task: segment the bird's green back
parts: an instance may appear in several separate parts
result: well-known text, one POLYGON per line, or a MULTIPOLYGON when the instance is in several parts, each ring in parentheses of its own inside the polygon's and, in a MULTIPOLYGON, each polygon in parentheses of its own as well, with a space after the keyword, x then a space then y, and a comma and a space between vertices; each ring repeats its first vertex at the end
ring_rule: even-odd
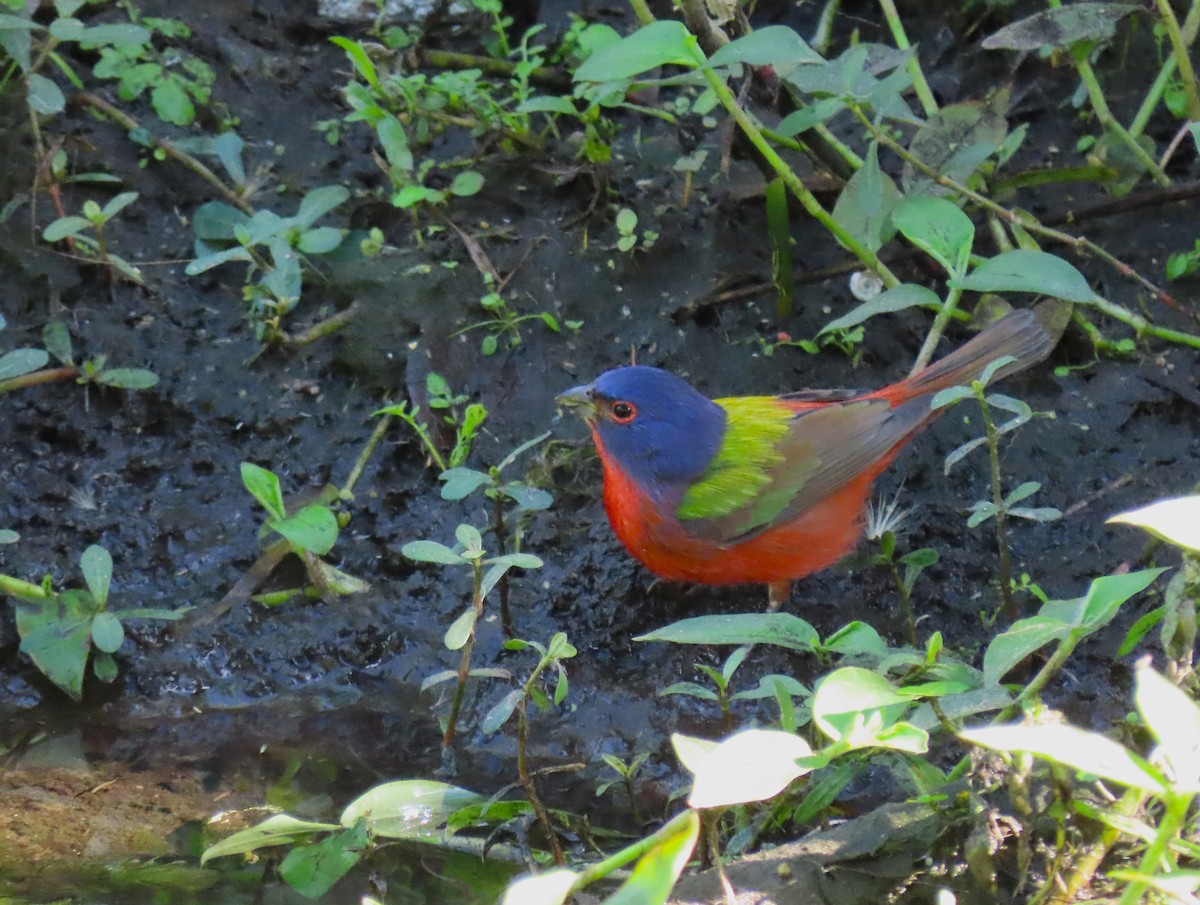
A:
POLYGON ((773 480, 770 472, 784 461, 778 447, 789 433, 794 413, 775 397, 760 396, 718 399, 714 401, 725 410, 727 418, 721 446, 704 473, 684 494, 676 514, 680 520, 716 519, 744 509, 747 527, 769 521, 787 504, 790 494, 780 494, 778 499, 769 491, 773 480))

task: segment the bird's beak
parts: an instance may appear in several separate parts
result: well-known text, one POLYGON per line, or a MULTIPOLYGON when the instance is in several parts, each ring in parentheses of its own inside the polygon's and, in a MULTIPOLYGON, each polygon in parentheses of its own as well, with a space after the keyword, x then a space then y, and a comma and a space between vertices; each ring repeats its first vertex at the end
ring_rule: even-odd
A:
POLYGON ((593 394, 593 389, 591 385, 582 385, 570 389, 558 395, 555 400, 558 405, 568 408, 577 410, 579 415, 590 423, 596 421, 598 414, 598 410, 593 394))

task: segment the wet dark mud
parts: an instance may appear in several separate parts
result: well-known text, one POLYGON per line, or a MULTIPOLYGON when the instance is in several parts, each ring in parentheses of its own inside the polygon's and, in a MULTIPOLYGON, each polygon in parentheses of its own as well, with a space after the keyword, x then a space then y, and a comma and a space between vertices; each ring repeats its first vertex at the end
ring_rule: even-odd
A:
MULTIPOLYGON (((120 653, 115 685, 88 680, 82 705, 71 704, 19 654, 12 618, 0 611, 0 741, 13 748, 0 779, 0 829, 13 888, 49 894, 39 862, 194 854, 195 839, 175 832, 219 812, 261 804, 289 772, 284 807, 315 797, 334 809, 375 781, 432 775, 440 763, 435 691, 419 691, 426 676, 458 665, 441 636, 470 599, 467 575, 407 561, 399 549, 418 537, 449 542, 459 522, 488 523, 482 496, 447 503, 414 435, 393 427, 358 484, 332 561, 373 588, 335 603, 299 600, 271 609, 244 600, 213 609, 257 558, 260 515, 237 475, 243 460, 275 469, 289 495, 345 481, 384 401, 418 392, 431 369, 490 412, 469 464, 484 468, 530 437, 552 429, 552 445, 513 466, 555 494, 555 506, 529 520, 522 544, 546 565, 511 579, 515 634, 542 642, 564 630, 580 653, 570 664, 570 706, 535 717, 532 757, 540 765, 582 763, 582 769, 548 777, 544 794, 556 807, 596 812, 595 786, 608 775, 599 755, 653 752, 638 784, 643 813, 659 813, 678 783, 669 733, 720 734, 720 716, 710 704, 655 693, 726 652, 634 642, 633 637, 688 615, 755 611, 766 602, 762 588, 698 588, 654 581, 612 538, 599 497, 600 469, 581 425, 559 417, 553 395, 631 358, 678 372, 711 396, 811 387, 878 387, 904 375, 928 325, 917 313, 873 320, 856 357, 764 348, 781 331, 806 337, 853 304, 844 274, 800 284, 794 317, 774 323, 770 290, 728 303, 718 293, 771 279, 761 198, 740 189, 756 182, 754 167, 736 160, 729 182, 717 179, 713 153, 685 210, 673 130, 627 119, 601 197, 632 208, 660 234, 652 250, 619 255, 608 200, 588 215, 597 187, 584 172, 568 179, 569 151, 552 163, 492 155, 481 164, 488 190, 454 205, 452 215, 506 275, 513 308, 583 323, 577 332, 522 324, 522 343, 483 357, 477 330, 482 282, 460 238, 448 230, 414 251, 409 224, 371 198, 383 181, 361 133, 332 148, 312 124, 341 114, 346 60, 325 38, 338 31, 302 5, 220 2, 163 12, 188 19, 198 52, 218 70, 217 96, 239 117, 248 157, 289 212, 302 191, 333 183, 353 189, 338 225, 383 227, 395 251, 373 259, 334 256, 292 316, 297 330, 354 304, 350 327, 307 348, 262 354, 244 317, 239 266, 184 276, 192 251, 191 215, 214 191, 170 162, 151 161, 116 125, 72 112, 80 169, 108 167, 141 197, 112 228, 111 246, 144 265, 146 287, 118 283, 32 239, 28 205, 0 226, 2 349, 36 343, 48 319, 65 319, 80 351, 156 372, 160 384, 140 394, 51 384, 0 397, 0 527, 20 532, 20 542, 0 547, 0 572, 77 584, 79 553, 102 543, 114 559, 113 600, 134 607, 194 608, 181 624, 135 623, 120 653), (86 815, 62 838, 31 829, 37 812, 52 822, 86 815), (125 808, 92 805, 111 781, 125 808), (421 274, 414 264, 454 261, 421 274)), ((1194 351, 1148 342, 1127 359, 1092 362, 1089 344, 1070 332, 1047 364, 1009 381, 1004 389, 1044 413, 1005 442, 1004 467, 1011 481, 1041 481, 1039 504, 1063 510, 1060 522, 1011 526, 1014 563, 1055 597, 1079 596, 1092 578, 1141 561, 1144 537, 1103 523, 1110 514, 1190 489, 1200 471, 1200 373, 1194 351)), ((944 476, 942 458, 980 429, 955 412, 916 440, 878 487, 910 508, 900 543, 940 553, 913 593, 920 634, 941 631, 949 648, 973 657, 990 636, 979 615, 992 610, 995 549, 990 530, 965 531, 965 510, 987 492, 984 456, 975 455, 944 476)), ((1114 657, 1125 629, 1157 601, 1149 594, 1082 649, 1050 698, 1078 725, 1101 729, 1128 709, 1131 660, 1114 657)), ((789 607, 826 634, 857 618, 901 644, 894 586, 882 569, 821 573, 798 584, 789 607)), ((1185 201, 1088 221, 1087 235, 1139 271, 1157 278, 1168 253, 1191 246, 1197 221, 1185 201)), ((473 728, 510 687, 497 681, 474 686, 464 706, 456 782, 489 794, 515 779, 513 734, 473 728)), ((1013 109, 1032 124, 1026 166, 1052 146, 1071 148, 1081 126, 1057 110, 1062 78, 1027 79, 1013 109)), ((934 90, 957 99, 987 63, 926 22, 934 90)), ((1091 259, 1073 258, 1101 294, 1182 330, 1189 317, 1140 298, 1135 286, 1091 259)), ((810 221, 796 217, 793 232, 803 270, 816 273, 844 264, 847 256, 810 221)), ((6 111, 5 133, 15 149, 1 178, 8 196, 27 189, 34 162, 18 111, 6 111)), ((1099 191, 1039 191, 1022 202, 1040 215, 1060 218, 1107 201, 1099 191)), ((504 650, 498 621, 490 616, 480 632, 473 665, 523 671, 533 664, 504 650)), ((758 649, 744 673, 789 672, 808 683, 822 671, 813 658, 758 649)), ((911 256, 896 263, 906 280, 934 280, 911 256)), ((610 821, 631 828, 618 798, 602 800, 610 821)), ((1184 306, 1195 307, 1194 279, 1173 287, 1184 306)), ((1195 176, 1195 158, 1181 153, 1178 177, 1195 176)), ((860 9, 842 24, 877 30, 860 9)), ((65 197, 76 207, 90 194, 74 186, 65 197)), ((862 811, 887 797, 866 789, 862 811)), ((50 215, 40 199, 38 230, 50 215)))

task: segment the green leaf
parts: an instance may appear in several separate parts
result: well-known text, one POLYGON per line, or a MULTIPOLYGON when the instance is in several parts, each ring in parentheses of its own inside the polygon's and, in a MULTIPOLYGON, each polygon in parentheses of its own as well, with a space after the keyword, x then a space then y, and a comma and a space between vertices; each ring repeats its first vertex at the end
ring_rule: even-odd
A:
POLYGON ((474 605, 470 605, 451 625, 446 632, 444 638, 444 643, 447 649, 454 651, 462 649, 470 638, 476 622, 478 613, 474 605))
POLYGON ((501 563, 491 564, 488 569, 484 574, 481 580, 480 589, 480 595, 485 598, 508 571, 511 567, 509 563, 501 563))
POLYGON ((521 877, 510 884, 506 889, 501 905, 563 905, 575 882, 579 877, 579 873, 565 868, 554 868, 535 875, 521 877))
POLYGON ((815 628, 804 620, 789 613, 762 613, 692 617, 674 623, 634 639, 640 641, 666 641, 683 644, 744 644, 769 643, 799 651, 813 651, 819 646, 819 636, 815 628))
POLYGON ((106 683, 112 683, 118 677, 118 668, 115 660, 110 653, 103 651, 98 651, 93 654, 92 661, 92 670, 97 679, 106 683))
POLYGON ((491 484, 492 480, 490 474, 473 469, 462 467, 448 469, 439 475, 439 480, 443 482, 441 497, 445 500, 460 500, 471 494, 477 489, 491 484))
POLYGON ((185 275, 194 276, 207 271, 222 264, 233 261, 239 261, 253 263, 253 256, 244 248, 239 246, 199 257, 190 262, 185 269, 185 275))
POLYGON ((315 504, 305 507, 295 514, 283 519, 269 521, 270 527, 283 536, 295 547, 320 556, 327 554, 332 548, 337 539, 339 529, 336 516, 327 506, 315 504))
POLYGON ((375 65, 360 42, 341 36, 332 36, 329 40, 337 46, 343 49, 359 74, 371 87, 376 89, 380 88, 375 65))
POLYGON ((478 559, 483 552, 482 543, 482 537, 478 529, 466 523, 457 525, 455 533, 457 539, 464 549, 463 556, 469 559, 478 559))
POLYGON ((280 483, 276 475, 268 470, 249 462, 243 462, 240 466, 241 477, 246 488, 267 511, 270 517, 277 520, 285 518, 286 514, 280 483))
POLYGON ((816 686, 812 701, 813 720, 828 737, 856 748, 876 744, 879 733, 893 724, 908 707, 909 698, 901 694, 886 678, 872 671, 857 667, 844 667, 829 674, 816 686))
POLYGON ((540 568, 544 563, 540 558, 534 555, 525 553, 512 553, 496 557, 486 561, 492 564, 502 564, 523 569, 529 569, 540 568))
POLYGON ((45 366, 49 360, 49 356, 45 350, 33 348, 25 348, 12 351, 0 357, 0 380, 4 380, 36 371, 45 366))
POLYGON ((372 835, 398 839, 436 839, 449 816, 462 808, 483 803, 485 799, 477 794, 456 786, 431 780, 401 780, 382 784, 373 788, 350 803, 342 813, 340 821, 343 826, 353 826, 360 819, 365 820, 372 835))
POLYGON ((113 568, 111 556, 104 547, 97 545, 90 545, 81 556, 81 568, 88 588, 97 606, 102 609, 106 606, 110 588, 113 568))
POLYGON ((685 681, 671 684, 659 690, 657 694, 661 696, 680 695, 708 701, 718 701, 719 697, 715 691, 698 683, 685 681))
POLYGON ((43 329, 43 341, 46 351, 64 365, 73 365, 73 352, 72 343, 67 325, 61 320, 55 319, 49 321, 43 329))
POLYGON ((230 242, 235 241, 235 227, 246 225, 250 216, 230 205, 222 202, 210 201, 200 206, 192 215, 193 234, 199 239, 209 241, 230 242))
POLYGON ((17 532, 7 529, 0 529, 0 544, 7 544, 16 543, 19 539, 19 535, 17 532))
POLYGON ((253 827, 237 832, 207 848, 201 855, 200 862, 202 866, 212 858, 251 852, 268 847, 293 844, 315 834, 342 830, 340 825, 306 821, 284 814, 278 814, 253 827))
POLYGON ((780 24, 758 28, 746 35, 732 41, 715 51, 708 61, 712 68, 740 63, 756 66, 771 65, 775 70, 776 74, 782 76, 797 66, 807 64, 822 64, 826 61, 808 45, 792 28, 780 24))
POLYGON ((940 306, 941 302, 936 293, 926 287, 915 284, 901 284, 856 307, 846 314, 823 327, 819 335, 839 330, 849 329, 879 314, 895 312, 917 306, 940 306))
POLYGON ((41 115, 53 115, 61 112, 65 107, 66 100, 62 91, 54 81, 42 75, 35 73, 29 73, 28 80, 27 103, 37 113, 41 115))
POLYGON ((124 639, 124 629, 119 619, 113 613, 105 612, 96 613, 92 626, 92 641, 98 650, 108 653, 115 653, 120 647, 124 639))
POLYGON ((1008 630, 993 638, 985 652, 983 664, 984 681, 986 685, 997 684, 1014 667, 1030 654, 1053 641, 1060 640, 1069 633, 1070 627, 1061 620, 1038 615, 1017 621, 1008 630))
POLYGON ((316 188, 307 193, 300 203, 297 213, 296 218, 304 228, 311 227, 315 221, 343 203, 350 197, 350 189, 340 185, 330 185, 316 188))
POLYGON ((1164 500, 1113 516, 1107 520, 1108 524, 1127 524, 1139 526, 1167 542, 1193 550, 1200 551, 1200 495, 1189 496, 1164 500))
POLYGON ((823 644, 825 650, 847 656, 868 655, 879 660, 888 653, 887 644, 873 627, 861 621, 853 621, 829 636, 823 644))
POLYGON ((477 194, 481 189, 484 183, 483 175, 473 171, 466 171, 458 174, 452 182, 449 188, 450 193, 459 197, 467 197, 477 194))
POLYGON ((294 848, 284 859, 279 867, 280 876, 296 891, 307 898, 314 899, 321 897, 359 861, 368 842, 368 831, 365 824, 359 823, 314 844, 294 848))
POLYGON ((955 288, 980 292, 1024 292, 1052 296, 1069 301, 1087 304, 1105 301, 1091 289, 1082 274, 1072 265, 1061 257, 1040 251, 1018 249, 1002 253, 983 262, 967 276, 949 282, 955 288))
POLYGON ((812 748, 797 735, 777 730, 748 729, 735 734, 705 752, 693 745, 679 744, 685 737, 673 733, 672 741, 679 759, 693 775, 693 787, 687 803, 694 808, 713 808, 766 800, 775 796, 797 778, 811 770, 797 765, 797 758, 812 756, 812 748))
POLYGON ((1138 664, 1135 687, 1135 703, 1146 724, 1160 744, 1159 753, 1169 766, 1173 791, 1190 795, 1200 794, 1200 710, 1192 697, 1144 663, 1138 664))
POLYGON ((835 204, 831 215, 852 236, 874 252, 893 237, 896 228, 890 216, 903 197, 891 177, 881 171, 878 160, 878 145, 872 142, 861 166, 848 181, 835 204))
POLYGON ((511 482, 498 488, 500 492, 517 503, 518 511, 543 511, 551 507, 554 501, 553 495, 548 491, 519 482, 511 482))
POLYGON ((1084 772, 1157 795, 1168 793, 1168 788, 1142 760, 1123 746, 1105 736, 1067 725, 1020 725, 989 727, 962 731, 960 737, 975 744, 1006 752, 1027 752, 1084 772))
POLYGON ((105 46, 128 47, 150 44, 151 34, 146 28, 132 23, 114 23, 87 27, 77 39, 81 48, 86 50, 95 49, 105 46))
MULTIPOLYGON (((670 897, 671 892, 690 858, 700 834, 700 816, 690 809, 677 816, 659 834, 656 843, 641 856, 628 879, 610 896, 604 901, 604 905, 664 905, 670 897)), ((523 900, 520 905, 534 905, 534 900, 523 900)))
POLYGON ((91 228, 91 221, 81 216, 72 215, 53 220, 43 231, 43 239, 48 242, 56 242, 68 237, 76 235, 85 229, 91 228))
POLYGON ((345 230, 329 227, 317 227, 303 232, 298 240, 297 247, 300 252, 306 254, 322 254, 330 252, 339 247, 345 235, 345 230))
POLYGON ((134 368, 117 368, 102 370, 95 378, 96 383, 121 389, 136 390, 148 389, 157 385, 159 379, 156 374, 146 369, 134 368))
POLYGON ((604 83, 632 78, 663 65, 678 65, 694 68, 702 59, 696 40, 681 21, 670 19, 661 19, 643 27, 616 43, 599 48, 575 70, 574 81, 604 83))
POLYGON ((523 689, 517 688, 510 691, 484 715, 479 725, 479 730, 487 736, 497 731, 506 723, 513 713, 517 705, 523 699, 523 689))
POLYGON ((41 601, 19 602, 15 609, 15 621, 21 641, 20 650, 32 659, 35 665, 50 680, 77 701, 81 700, 82 684, 91 643, 91 626, 95 605, 90 595, 83 591, 67 591, 41 601))
POLYGON ((118 214, 119 212, 139 198, 139 193, 135 192, 124 192, 118 194, 108 201, 104 206, 101 213, 101 220, 106 223, 118 214))
POLYGON ((151 103, 156 113, 163 122, 182 127, 189 125, 194 121, 196 114, 195 108, 187 92, 175 78, 162 78, 153 88, 151 94, 151 103))
POLYGON ((962 276, 966 271, 974 236, 974 227, 970 219, 955 205, 946 199, 926 196, 908 196, 896 207, 892 215, 893 224, 911 242, 934 258, 951 277, 962 276))
POLYGON ((460 565, 468 563, 466 559, 448 547, 438 542, 426 540, 419 540, 405 544, 401 549, 401 554, 410 559, 421 562, 430 562, 449 565, 460 565))
POLYGON ((1121 604, 1150 585, 1167 568, 1157 568, 1122 574, 1103 576, 1092 581, 1086 594, 1079 599, 1047 602, 1040 610, 1040 614, 1063 620, 1092 633, 1108 624, 1115 616, 1121 604))

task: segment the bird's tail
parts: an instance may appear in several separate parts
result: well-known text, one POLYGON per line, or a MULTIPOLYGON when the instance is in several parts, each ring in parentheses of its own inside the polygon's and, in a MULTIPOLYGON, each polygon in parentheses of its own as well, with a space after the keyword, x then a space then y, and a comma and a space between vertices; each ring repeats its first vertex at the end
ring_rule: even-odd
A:
POLYGON ((901 383, 906 399, 938 392, 949 387, 969 384, 980 377, 990 363, 1010 355, 1014 360, 1003 365, 992 375, 991 380, 999 379, 1021 371, 1044 359, 1051 352, 1052 344, 1049 336, 1030 310, 1017 310, 989 326, 967 343, 901 383))

